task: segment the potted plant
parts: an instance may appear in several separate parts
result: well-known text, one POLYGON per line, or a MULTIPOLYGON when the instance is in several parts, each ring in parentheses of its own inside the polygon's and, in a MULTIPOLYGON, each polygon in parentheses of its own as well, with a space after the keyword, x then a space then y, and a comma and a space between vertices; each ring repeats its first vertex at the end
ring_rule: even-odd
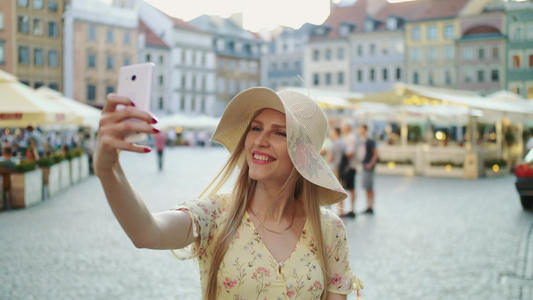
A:
POLYGON ((489 159, 491 160, 486 160, 484 164, 485 168, 485 173, 486 177, 491 177, 509 174, 510 170, 508 163, 505 160, 501 159, 489 159))
POLYGON ((40 169, 42 169, 43 175, 43 199, 53 196, 58 193, 61 189, 60 178, 61 168, 59 163, 64 160, 64 156, 60 155, 51 155, 43 157, 37 163, 40 169))
POLYGON ((30 161, 22 161, 15 169, 13 174, 11 174, 11 191, 12 195, 11 202, 11 206, 15 208, 23 208, 35 205, 42 201, 42 190, 43 182, 41 169, 36 168, 36 162, 30 161))
POLYGON ((73 148, 75 149, 68 150, 65 155, 70 164, 70 179, 72 184, 76 183, 80 181, 81 167, 81 162, 80 158, 83 153, 83 149, 79 148, 73 148))
POLYGON ((426 170, 426 176, 444 177, 459 178, 463 178, 464 174, 464 164, 459 162, 451 161, 448 160, 444 161, 431 161, 428 168, 426 170))
POLYGON ((414 168, 413 163, 410 159, 400 160, 382 160, 380 159, 376 165, 376 173, 381 174, 393 175, 397 175, 414 176, 415 172, 414 168))
POLYGON ((59 166, 60 171, 59 176, 60 190, 66 189, 66 188, 70 186, 71 182, 70 175, 70 165, 69 161, 66 160, 66 156, 64 154, 58 153, 53 156, 53 159, 59 166))

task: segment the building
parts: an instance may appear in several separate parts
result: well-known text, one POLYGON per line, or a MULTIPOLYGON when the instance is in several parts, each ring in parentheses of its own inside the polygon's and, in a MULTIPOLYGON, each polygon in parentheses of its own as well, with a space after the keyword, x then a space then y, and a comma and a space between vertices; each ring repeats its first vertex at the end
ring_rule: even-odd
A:
POLYGON ((214 49, 216 56, 216 90, 217 96, 216 115, 221 115, 224 109, 231 99, 239 92, 247 88, 257 86, 260 82, 260 58, 262 53, 266 52, 266 45, 262 39, 256 34, 250 32, 243 29, 242 24, 242 14, 236 14, 229 18, 222 18, 218 16, 214 16, 202 15, 190 21, 190 23, 200 30, 212 34, 212 39, 211 44, 214 49))
POLYGON ((391 90, 394 83, 405 81, 405 39, 404 28, 406 21, 409 21, 416 13, 418 8, 423 0, 397 3, 388 3, 383 7, 373 16, 367 15, 364 21, 362 30, 357 30, 349 36, 351 47, 351 75, 350 90, 360 92, 373 92, 391 90))
POLYGON ((281 87, 288 86, 303 86, 304 82, 297 76, 304 77, 305 62, 304 58, 305 52, 305 47, 311 34, 317 25, 307 23, 302 25, 299 29, 295 29, 287 27, 282 28, 273 41, 270 42, 269 52, 261 56, 261 85, 275 90, 281 87))
POLYGON ((32 87, 37 88, 44 85, 56 90, 62 91, 62 60, 63 54, 62 45, 63 27, 62 19, 64 0, 8 0, 0 2, 0 69, 16 75, 20 81, 32 87))
POLYGON ((457 89, 477 91, 484 95, 500 90, 505 89, 505 71, 506 35, 506 23, 505 12, 502 10, 493 10, 474 15, 460 18, 459 23, 461 35, 456 43, 457 49, 457 89))
POLYGON ((506 89, 511 91, 527 99, 533 99, 533 2, 504 2, 500 4, 506 12, 508 39, 506 57, 506 89))
POLYGON ((155 66, 154 78, 155 77, 151 100, 150 111, 157 116, 161 116, 172 112, 171 101, 171 87, 170 80, 172 68, 168 66, 170 59, 170 49, 166 43, 162 40, 141 20, 139 20, 138 33, 139 48, 138 59, 138 63, 153 62, 155 66))
POLYGON ((311 36, 305 52, 305 63, 304 78, 310 87, 341 91, 350 91, 352 82, 351 47, 349 37, 352 33, 363 31, 364 27, 364 22, 368 12, 372 10, 374 13, 377 4, 386 4, 386 1, 378 0, 367 1, 361 0, 346 5, 342 3, 338 5, 331 4, 331 13, 322 25, 316 27, 311 36))
POLYGON ((118 81, 118 73, 121 66, 137 63, 137 37, 138 15, 135 1, 114 1, 110 4, 97 0, 71 0, 66 6, 64 16, 64 94, 69 97, 98 106, 103 106, 107 94, 115 91, 118 81))
MULTIPOLYGON (((169 75, 168 79, 170 94, 170 98, 165 100, 164 111, 169 114, 173 113, 218 115, 220 111, 216 97, 215 82, 215 55, 212 44, 212 34, 200 30, 191 24, 180 19, 169 16, 143 1, 141 5, 140 14, 142 20, 170 49, 170 58, 162 67, 166 67, 169 75)), ((144 59, 153 61, 157 64, 154 58, 144 59)))

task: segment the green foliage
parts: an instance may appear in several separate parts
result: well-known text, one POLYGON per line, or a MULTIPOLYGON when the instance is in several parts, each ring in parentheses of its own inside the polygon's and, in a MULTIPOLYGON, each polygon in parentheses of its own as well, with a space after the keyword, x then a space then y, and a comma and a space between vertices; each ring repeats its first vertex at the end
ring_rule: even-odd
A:
POLYGON ((56 155, 52 155, 51 157, 54 162, 54 164, 57 164, 65 160, 65 155, 61 154, 54 154, 56 155))
POLYGON ((83 148, 79 147, 71 150, 66 151, 66 152, 65 156, 67 160, 71 160, 75 158, 80 157, 84 154, 84 152, 83 148))
POLYGON ((384 164, 386 165, 390 163, 391 162, 395 163, 397 165, 412 165, 413 163, 412 161, 408 159, 404 160, 396 160, 398 161, 392 160, 384 160, 380 159, 379 162, 379 164, 384 164))
POLYGON ((501 167, 503 167, 507 166, 507 162, 505 160, 501 159, 493 159, 489 160, 486 160, 485 163, 485 167, 487 168, 491 168, 495 165, 497 165, 501 167))
POLYGON ((461 168, 463 167, 463 163, 459 163, 451 161, 434 161, 430 163, 431 166, 435 166, 437 167, 441 166, 445 166, 449 165, 453 167, 457 167, 461 168))
POLYGON ((36 162, 32 161, 22 161, 16 166, 14 171, 17 173, 23 173, 32 171, 36 169, 36 162))
POLYGON ((47 156, 38 160, 37 163, 39 167, 49 167, 55 164, 56 163, 53 158, 52 156, 47 156))

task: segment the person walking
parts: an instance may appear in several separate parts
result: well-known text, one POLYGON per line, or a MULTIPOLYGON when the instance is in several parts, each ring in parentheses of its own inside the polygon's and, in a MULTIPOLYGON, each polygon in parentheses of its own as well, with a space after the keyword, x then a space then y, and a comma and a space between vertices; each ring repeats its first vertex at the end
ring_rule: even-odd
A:
POLYGON ((224 145, 231 154, 224 168, 198 199, 185 202, 168 211, 152 214, 128 181, 119 161, 119 150, 141 153, 151 152, 148 147, 125 142, 123 138, 126 133, 137 131, 149 133, 157 132, 152 126, 156 121, 149 113, 133 107, 129 99, 112 94, 108 96, 100 125, 95 156, 95 171, 100 180, 111 208, 125 232, 138 248, 171 249, 178 259, 196 259, 199 265, 203 299, 309 299, 334 300, 347 299, 347 294, 364 286, 351 270, 346 230, 341 219, 328 210, 319 208, 344 200, 347 195, 319 152, 327 132, 327 118, 317 102, 301 93, 284 90, 277 92, 267 88, 249 88, 240 93, 229 102, 212 139, 224 145), (238 173, 232 193, 220 195, 219 190, 238 169, 238 173), (131 118, 139 119, 145 122, 132 122, 126 127, 122 122, 131 118), (119 111, 115 108, 121 104, 129 108, 119 111))
POLYGON ((341 130, 337 127, 330 129, 330 142, 326 152, 326 159, 330 166, 334 174, 338 180, 340 180, 339 173, 339 168, 341 164, 342 155, 344 154, 344 149, 345 147, 342 139, 340 138, 341 134, 341 130))
POLYGON ((352 128, 350 124, 347 123, 342 126, 344 144, 345 148, 344 155, 341 162, 341 171, 340 177, 344 188, 348 191, 350 204, 351 204, 350 211, 345 214, 344 203, 339 201, 338 207, 340 216, 343 217, 356 218, 355 210, 356 190, 355 192, 356 180, 356 173, 357 163, 356 148, 357 140, 356 135, 352 132, 352 128))
POLYGON ((373 140, 368 137, 368 127, 365 125, 361 125, 358 132, 361 137, 362 142, 361 145, 361 151, 363 170, 363 187, 366 191, 367 205, 367 209, 362 213, 367 214, 373 214, 374 200, 374 190, 373 186, 374 176, 374 169, 376 164, 378 160, 378 155, 375 143, 373 140))
POLYGON ((158 160, 158 165, 160 172, 163 168, 163 155, 164 149, 166 145, 166 135, 162 132, 160 132, 153 135, 154 143, 155 148, 156 148, 158 160))

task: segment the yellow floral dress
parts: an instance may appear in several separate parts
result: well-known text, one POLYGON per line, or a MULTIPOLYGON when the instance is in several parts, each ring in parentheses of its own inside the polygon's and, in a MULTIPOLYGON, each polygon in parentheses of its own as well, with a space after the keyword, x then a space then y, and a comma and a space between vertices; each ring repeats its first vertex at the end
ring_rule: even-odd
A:
MULTIPOLYGON (((293 251, 287 260, 280 262, 276 261, 263 243, 255 227, 248 214, 245 215, 225 255, 218 273, 218 299, 319 299, 324 289, 330 292, 340 294, 347 294, 354 290, 362 289, 362 284, 358 278, 352 274, 349 262, 349 252, 344 224, 337 216, 328 210, 322 208, 322 219, 326 245, 329 259, 331 278, 329 282, 324 282, 320 265, 315 255, 317 251, 314 238, 310 233, 310 224, 306 222, 301 235, 293 251)), ((200 236, 199 240, 185 248, 172 251, 176 257, 183 260, 194 258, 198 259, 200 270, 202 292, 205 292, 214 244, 214 238, 225 219, 226 204, 232 196, 225 194, 205 200, 193 200, 179 205, 175 210, 186 211, 198 227, 193 227, 195 236, 200 236)))

